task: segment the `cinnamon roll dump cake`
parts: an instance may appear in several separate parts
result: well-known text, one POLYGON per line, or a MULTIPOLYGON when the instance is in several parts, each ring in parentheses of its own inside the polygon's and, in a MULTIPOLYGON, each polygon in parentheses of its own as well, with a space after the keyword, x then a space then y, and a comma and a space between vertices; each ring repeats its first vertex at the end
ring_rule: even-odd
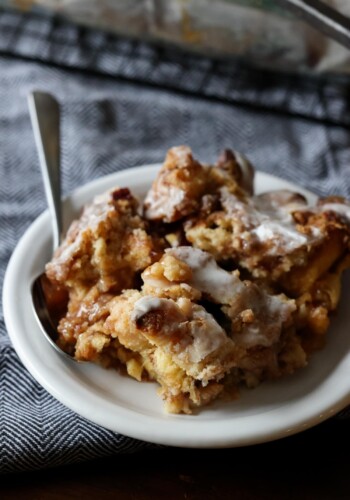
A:
POLYGON ((59 298, 63 288, 68 294, 68 306, 58 325, 59 345, 77 359, 91 361, 119 369, 139 381, 152 380, 158 382, 166 411, 174 413, 188 413, 218 398, 236 398, 241 384, 252 388, 264 381, 289 375, 306 365, 311 354, 324 346, 331 315, 335 311, 340 297, 342 272, 350 265, 350 203, 341 197, 328 197, 311 206, 301 194, 285 190, 254 194, 254 169, 246 158, 234 151, 225 151, 214 165, 202 165, 187 146, 171 148, 141 207, 127 187, 118 187, 96 198, 85 207, 80 218, 72 223, 64 241, 46 268, 46 274, 59 298))

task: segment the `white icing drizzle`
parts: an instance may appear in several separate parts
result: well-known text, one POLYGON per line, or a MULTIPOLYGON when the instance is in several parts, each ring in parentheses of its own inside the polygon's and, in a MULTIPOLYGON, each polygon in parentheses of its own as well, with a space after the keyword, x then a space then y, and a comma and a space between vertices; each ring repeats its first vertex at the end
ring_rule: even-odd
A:
POLYGON ((135 322, 148 313, 154 310, 163 310, 166 320, 166 324, 161 331, 164 336, 170 336, 175 333, 180 335, 181 340, 174 349, 179 359, 187 360, 193 363, 199 362, 228 342, 228 339, 224 331, 211 315, 201 306, 187 301, 187 307, 180 308, 178 304, 171 299, 157 298, 149 295, 141 298, 135 302, 133 310, 131 314, 131 320, 135 322), (167 316, 167 312, 172 312, 171 317, 167 316))
POLYGON ((246 292, 242 297, 240 301, 239 297, 236 305, 231 308, 230 316, 235 315, 245 309, 252 309, 255 318, 253 323, 245 324, 240 332, 233 332, 232 339, 238 344, 247 347, 262 346, 266 347, 272 345, 278 341, 282 330, 283 325, 289 318, 296 308, 295 301, 278 296, 269 295, 261 290, 255 285, 251 283, 250 288, 246 288, 246 292))
POLYGON ((209 355, 217 350, 228 342, 226 334, 219 324, 215 320, 213 316, 206 311, 203 307, 194 304, 192 318, 188 325, 189 327, 189 331, 193 339, 192 343, 187 346, 187 353, 191 362, 198 363, 209 355))
POLYGON ((133 310, 131 314, 131 320, 135 322, 148 313, 153 310, 161 309, 164 305, 164 301, 167 299, 160 299, 156 297, 147 295, 141 298, 135 302, 133 310))
POLYGON ((269 255, 277 253, 279 248, 283 248, 284 251, 288 253, 307 244, 310 239, 308 236, 299 232, 293 228, 292 224, 282 224, 279 222, 270 220, 266 220, 250 233, 261 242, 269 242, 273 244, 273 247, 268 251, 269 255))
POLYGON ((225 188, 221 188, 221 202, 226 212, 243 225, 242 229, 242 236, 245 240, 245 245, 257 243, 266 244, 265 255, 277 255, 282 252, 287 253, 291 252, 316 240, 319 235, 315 231, 310 234, 304 234, 298 231, 292 216, 291 211, 305 207, 305 203, 303 199, 298 200, 293 198, 293 193, 286 191, 278 191, 252 197, 243 202, 225 188), (250 234, 243 234, 248 231, 250 234))
POLYGON ((181 205, 183 205, 186 197, 186 192, 182 189, 174 184, 174 179, 172 179, 172 172, 189 167, 193 161, 191 150, 188 146, 178 146, 170 149, 163 165, 157 177, 150 190, 147 194, 145 199, 144 210, 145 217, 152 220, 162 219, 166 222, 172 222, 174 216, 181 205))
POLYGON ((184 201, 186 194, 183 190, 175 186, 162 184, 162 182, 158 183, 156 188, 152 187, 148 193, 145 200, 145 218, 155 220, 164 218, 165 221, 171 220, 174 213, 182 202, 184 201))
POLYGON ((306 206, 307 201, 303 196, 298 193, 283 189, 263 193, 253 197, 254 204, 260 211, 272 216, 277 212, 282 219, 289 216, 292 211, 300 209, 306 206))
POLYGON ((239 334, 234 334, 232 337, 236 342, 247 346, 260 345, 266 346, 271 345, 278 340, 283 324, 295 309, 295 302, 278 296, 269 295, 252 282, 242 282, 239 277, 220 268, 213 257, 207 252, 191 247, 176 247, 178 248, 167 249, 166 253, 186 263, 192 269, 192 277, 189 283, 192 287, 196 288, 218 303, 230 305, 230 317, 235 317, 245 310, 251 309, 254 315, 254 322, 245 324, 239 334))
POLYGON ((198 290, 207 294, 216 302, 225 304, 230 303, 234 295, 242 293, 244 285, 237 276, 224 270, 218 266, 214 258, 208 253, 196 248, 183 246, 174 248, 166 249, 166 253, 186 263, 192 269, 192 277, 188 284, 198 290))
POLYGON ((114 207, 111 203, 111 196, 114 191, 111 191, 95 197, 92 203, 88 205, 86 205, 79 220, 74 220, 68 231, 66 239, 59 248, 52 261, 52 262, 47 265, 54 267, 57 279, 61 280, 65 279, 65 266, 67 262, 69 262, 80 249, 85 231, 97 229, 100 223, 107 219, 109 213, 113 213, 114 207))

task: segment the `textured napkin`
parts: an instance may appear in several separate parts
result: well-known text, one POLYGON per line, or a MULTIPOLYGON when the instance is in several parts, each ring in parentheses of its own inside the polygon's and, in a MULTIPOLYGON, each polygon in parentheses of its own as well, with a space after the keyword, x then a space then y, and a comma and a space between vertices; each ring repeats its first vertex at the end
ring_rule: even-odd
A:
MULTIPOLYGON (((134 166, 161 161, 168 147, 180 144, 190 144, 199 160, 211 161, 225 148, 232 147, 246 154, 258 169, 296 182, 322 195, 333 193, 350 196, 350 144, 345 83, 316 85, 306 79, 275 76, 194 56, 187 56, 170 49, 159 49, 134 41, 119 39, 99 32, 87 31, 53 19, 36 16, 27 17, 0 10, 0 284, 2 282, 8 260, 20 237, 46 206, 25 96, 32 89, 46 90, 55 94, 62 106, 62 179, 64 195, 95 178, 134 166)), ((0 316, 0 472, 33 469, 85 460, 114 453, 133 452, 151 445, 103 429, 81 418, 55 400, 31 377, 17 357, 7 334, 1 309, 0 316)))

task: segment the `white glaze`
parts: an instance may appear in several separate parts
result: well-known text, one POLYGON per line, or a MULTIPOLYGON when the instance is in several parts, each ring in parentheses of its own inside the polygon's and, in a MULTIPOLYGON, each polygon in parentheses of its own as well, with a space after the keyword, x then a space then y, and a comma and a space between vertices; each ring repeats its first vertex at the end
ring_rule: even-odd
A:
POLYGON ((143 316, 153 310, 160 309, 164 304, 165 299, 160 299, 153 296, 148 295, 139 299, 135 302, 133 310, 131 314, 131 320, 135 322, 139 320, 143 316))
POLYGON ((266 220, 259 225, 256 229, 252 230, 251 235, 256 238, 261 242, 268 242, 273 244, 273 247, 268 251, 269 255, 280 253, 281 251, 289 253, 305 245, 310 241, 310 237, 297 231, 292 225, 271 220, 266 220))
POLYGON ((224 270, 218 266, 214 258, 209 253, 193 247, 187 247, 186 246, 167 249, 166 253, 186 263, 192 269, 192 276, 189 285, 208 295, 216 302, 225 304, 229 303, 235 295, 242 292, 244 285, 237 276, 224 270))
POLYGON ((53 268, 57 279, 60 280, 65 280, 65 264, 69 262, 79 250, 82 243, 84 233, 88 230, 95 230, 102 221, 106 220, 107 216, 115 210, 113 205, 111 203, 111 198, 113 190, 95 197, 91 203, 85 206, 81 217, 72 223, 68 231, 67 236, 63 243, 59 248, 53 259, 47 266, 53 268), (72 232, 77 231, 77 233, 73 241, 72 237, 72 232))
POLYGON ((188 284, 204 293, 217 303, 230 305, 231 317, 235 317, 243 311, 250 308, 253 312, 255 317, 254 322, 243 325, 243 330, 238 334, 233 334, 232 338, 238 343, 249 347, 256 345, 268 346, 278 341, 283 324, 295 309, 295 301, 287 300, 282 297, 270 295, 251 282, 242 282, 237 275, 226 271, 218 266, 214 258, 207 252, 191 247, 178 247, 165 250, 167 253, 187 264, 192 269, 192 277, 188 284))
POLYGON ((185 198, 185 192, 179 188, 171 185, 165 185, 159 182, 156 188, 152 186, 145 199, 145 217, 152 220, 163 219, 166 221, 170 221, 174 213, 184 200, 185 198))
POLYGON ((228 339, 224 331, 211 314, 210 314, 202 307, 194 304, 192 318, 188 325, 190 333, 193 339, 192 343, 187 346, 187 353, 191 362, 196 363, 200 362, 209 355, 217 350, 228 342, 228 339))
MULTIPOLYGON (((293 200, 288 202, 288 192, 282 191, 280 196, 285 198, 286 204, 280 203, 273 198, 274 192, 271 193, 271 199, 269 199, 265 193, 265 197, 256 196, 248 199, 243 202, 225 188, 221 188, 221 202, 226 212, 243 225, 242 232, 249 231, 249 240, 245 238, 246 245, 258 242, 262 244, 267 244, 267 248, 264 250, 266 255, 278 255, 282 253, 289 253, 316 240, 320 235, 316 232, 312 232, 307 235, 302 233, 297 230, 296 225, 291 214, 295 209, 305 208, 305 203, 301 201, 293 200)), ((292 192, 290 195, 292 200, 292 192)))
POLYGON ((136 301, 130 317, 133 322, 137 322, 140 318, 153 310, 163 310, 165 318, 168 312, 172 312, 172 320, 167 321, 161 334, 170 336, 176 332, 182 334, 182 341, 173 348, 180 359, 185 359, 194 363, 198 363, 228 341, 227 337, 224 331, 216 321, 213 316, 206 311, 202 306, 186 301, 187 308, 182 303, 180 308, 178 304, 171 299, 157 298, 153 296, 147 295, 136 301))

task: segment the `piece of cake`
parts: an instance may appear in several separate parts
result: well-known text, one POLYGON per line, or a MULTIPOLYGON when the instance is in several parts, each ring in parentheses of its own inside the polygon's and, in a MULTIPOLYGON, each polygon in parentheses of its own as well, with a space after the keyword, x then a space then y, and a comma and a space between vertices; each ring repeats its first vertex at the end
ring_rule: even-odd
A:
POLYGON ((342 273, 350 264, 350 204, 342 198, 331 197, 320 200, 312 207, 301 194, 285 190, 254 194, 254 171, 249 161, 237 152, 226 150, 214 165, 201 164, 188 147, 180 146, 169 150, 164 163, 146 197, 141 214, 136 199, 127 188, 117 188, 95 199, 72 224, 63 243, 46 268, 50 301, 60 319, 58 326, 58 345, 78 360, 94 362, 118 369, 139 381, 153 380, 159 384, 166 412, 189 413, 221 397, 236 398, 240 384, 253 387, 264 381, 289 375, 306 365, 313 351, 324 346, 331 315, 335 311, 340 298, 342 273))

